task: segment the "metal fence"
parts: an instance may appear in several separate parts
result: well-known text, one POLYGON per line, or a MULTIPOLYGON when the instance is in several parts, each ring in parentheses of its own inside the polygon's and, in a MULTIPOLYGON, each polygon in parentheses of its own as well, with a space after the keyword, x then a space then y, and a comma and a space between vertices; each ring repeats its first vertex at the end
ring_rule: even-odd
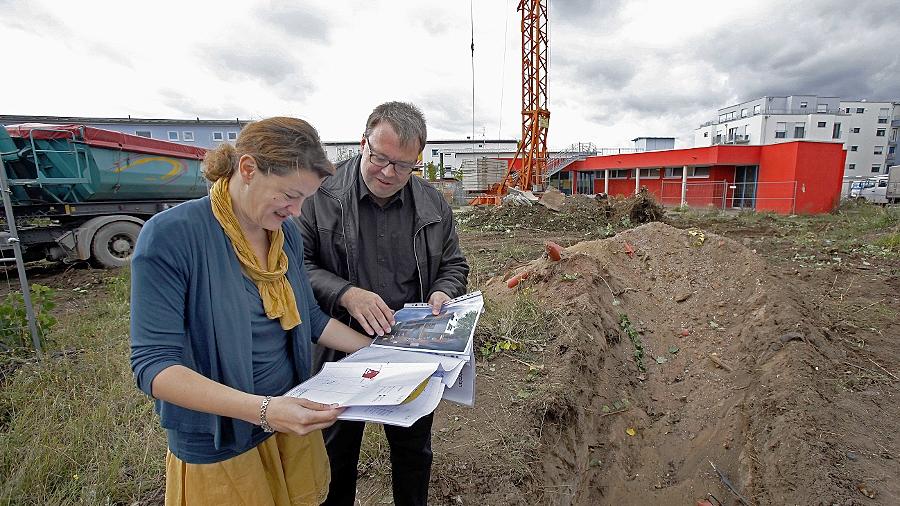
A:
POLYGON ((32 291, 28 283, 14 215, 9 195, 9 186, 4 164, 0 157, 0 189, 2 209, 0 213, 0 263, 0 351, 9 352, 22 347, 33 346, 38 356, 42 354, 38 322, 33 304, 32 291))
MULTIPOLYGON (((707 181, 705 182, 688 182, 685 187, 684 204, 691 207, 726 209, 745 209, 793 213, 795 209, 797 185, 797 181, 732 183, 727 181, 707 181)), ((682 205, 682 181, 662 181, 660 200, 664 205, 677 206, 682 205)))

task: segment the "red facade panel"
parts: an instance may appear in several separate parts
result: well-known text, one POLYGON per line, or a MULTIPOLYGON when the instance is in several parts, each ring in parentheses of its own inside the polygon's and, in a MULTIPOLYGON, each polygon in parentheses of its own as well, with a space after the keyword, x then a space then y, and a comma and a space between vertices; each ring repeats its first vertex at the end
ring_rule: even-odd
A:
POLYGON ((797 184, 797 202, 795 212, 805 214, 825 213, 830 212, 836 208, 839 202, 842 189, 843 170, 847 154, 842 144, 834 143, 822 145, 817 145, 809 143, 799 143, 795 177, 797 184))

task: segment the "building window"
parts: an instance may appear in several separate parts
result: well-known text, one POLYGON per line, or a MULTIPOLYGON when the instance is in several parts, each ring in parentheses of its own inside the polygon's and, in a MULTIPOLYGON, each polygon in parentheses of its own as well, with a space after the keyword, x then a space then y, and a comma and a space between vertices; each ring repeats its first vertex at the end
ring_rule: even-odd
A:
POLYGON ((827 111, 827 104, 817 104, 817 112, 820 113, 826 113, 827 111))
POLYGON ((888 151, 888 155, 894 155, 895 153, 895 148, 894 146, 890 146, 888 151))
POLYGON ((852 145, 850 149, 851 152, 855 152, 858 151, 858 145, 852 145))
POLYGON ((800 108, 806 108, 808 104, 809 103, 805 101, 801 101, 800 104, 800 108))
POLYGON ((841 123, 840 123, 835 122, 833 126, 833 136, 832 134, 833 139, 839 139, 841 134, 841 123))
MULTIPOLYGON (((688 167, 687 177, 692 178, 709 178, 709 167, 688 167)), ((683 167, 671 167, 665 169, 665 178, 682 178, 683 167)))
POLYGON ((182 137, 183 141, 189 142, 193 142, 194 140, 194 132, 190 131, 183 131, 182 133, 182 137))
POLYGON ((884 152, 884 146, 875 146, 873 152, 874 155, 882 155, 884 152))
POLYGON ((861 114, 865 112, 865 108, 856 108, 856 113, 860 113, 861 114))
POLYGON ((177 131, 169 131, 167 132, 168 140, 171 141, 178 141, 179 139, 179 135, 177 131))
POLYGON ((851 112, 851 108, 847 107, 849 108, 845 108, 845 113, 848 114, 851 112))
POLYGON ((688 177, 709 177, 709 171, 710 171, 709 167, 690 167, 688 173, 688 177))
POLYGON ((228 132, 227 135, 228 140, 231 141, 235 141, 237 138, 237 132, 228 132))
POLYGON ((898 132, 898 128, 893 128, 891 131, 890 141, 895 141, 897 140, 898 132))
POLYGON ((876 136, 879 137, 884 137, 886 134, 886 129, 877 129, 876 132, 876 136))
POLYGON ((631 170, 625 169, 619 169, 617 170, 608 170, 610 179, 627 179, 631 170))
POLYGON ((860 128, 858 127, 856 127, 852 129, 852 133, 860 133, 860 128))
POLYGON ((719 117, 719 122, 725 122, 727 119, 727 115, 725 114, 721 114, 719 117))
POLYGON ((881 165, 879 164, 873 164, 871 167, 871 173, 880 173, 881 171, 881 165))
POLYGON ((148 138, 152 138, 151 131, 139 130, 134 132, 136 136, 138 136, 148 138))
POLYGON ((878 123, 881 124, 885 124, 888 122, 888 118, 878 118, 878 123))
POLYGON ((753 114, 755 115, 760 113, 761 106, 758 104, 754 106, 753 110, 753 114))
POLYGON ((857 165, 852 163, 848 165, 848 170, 855 170, 856 166, 857 165))
POLYGON ((223 141, 224 139, 223 132, 212 132, 212 140, 215 141, 223 141))
POLYGON ((777 122, 776 125, 775 138, 786 138, 786 123, 784 122, 777 122))
POLYGON ((818 122, 817 123, 817 127, 821 128, 825 128, 826 126, 826 122, 822 121, 818 122))
POLYGON ((643 178, 655 178, 653 179, 659 178, 660 174, 660 169, 653 168, 655 169, 640 169, 640 176, 643 180, 643 178))
POLYGON ((705 139, 709 137, 709 133, 707 130, 706 133, 705 131, 703 135, 705 139))
POLYGON ((800 139, 804 138, 805 132, 805 125, 803 124, 799 124, 799 123, 795 125, 794 132, 794 138, 800 139))
POLYGON ((747 109, 743 108, 742 110, 741 108, 741 118, 745 118, 748 116, 747 109))
POLYGON ((432 149, 432 156, 438 156, 439 152, 439 150, 437 149, 432 149))

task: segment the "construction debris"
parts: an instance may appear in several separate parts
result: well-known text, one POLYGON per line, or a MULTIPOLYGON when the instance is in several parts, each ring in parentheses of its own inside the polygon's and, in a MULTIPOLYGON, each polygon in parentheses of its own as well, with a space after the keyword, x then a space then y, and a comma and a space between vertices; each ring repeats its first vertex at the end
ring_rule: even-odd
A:
POLYGON ((510 188, 508 194, 502 198, 503 205, 511 204, 516 205, 523 205, 530 206, 539 201, 539 199, 530 191, 523 191, 516 188, 510 188))
POLYGON ((625 197, 614 197, 599 200, 587 195, 566 196, 556 190, 545 192, 540 200, 535 197, 533 193, 512 189, 500 206, 487 205, 477 206, 470 211, 458 214, 459 224, 470 228, 491 231, 513 229, 531 229, 552 231, 556 232, 593 230, 610 235, 620 229, 629 227, 635 224, 659 221, 664 217, 664 208, 653 200, 651 196, 643 194, 625 197), (559 211, 552 210, 550 206, 559 207, 559 211), (548 193, 557 195, 548 198, 548 193), (542 205, 528 205, 536 202, 542 205))
POLYGON ((553 211, 559 212, 561 210, 566 198, 565 194, 554 188, 550 188, 541 196, 538 203, 553 211))

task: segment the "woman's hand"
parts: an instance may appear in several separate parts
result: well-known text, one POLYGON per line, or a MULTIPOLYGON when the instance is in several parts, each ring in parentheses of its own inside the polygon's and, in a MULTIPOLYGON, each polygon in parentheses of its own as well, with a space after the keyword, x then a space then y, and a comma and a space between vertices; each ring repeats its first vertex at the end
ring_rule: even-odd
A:
POLYGON ((270 426, 276 431, 296 434, 302 436, 314 431, 326 428, 333 424, 345 408, 338 408, 304 399, 280 396, 282 397, 272 397, 266 410, 266 418, 270 426))

